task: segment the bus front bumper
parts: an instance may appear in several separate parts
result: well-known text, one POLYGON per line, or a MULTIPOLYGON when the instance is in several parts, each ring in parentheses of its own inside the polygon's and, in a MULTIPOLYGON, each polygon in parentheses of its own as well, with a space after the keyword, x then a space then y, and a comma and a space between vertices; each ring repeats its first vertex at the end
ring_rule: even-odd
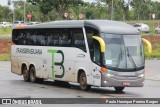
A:
POLYGON ((102 74, 102 78, 100 79, 102 79, 101 84, 102 87, 143 87, 144 85, 144 77, 117 77, 119 76, 107 77, 107 76, 102 74))

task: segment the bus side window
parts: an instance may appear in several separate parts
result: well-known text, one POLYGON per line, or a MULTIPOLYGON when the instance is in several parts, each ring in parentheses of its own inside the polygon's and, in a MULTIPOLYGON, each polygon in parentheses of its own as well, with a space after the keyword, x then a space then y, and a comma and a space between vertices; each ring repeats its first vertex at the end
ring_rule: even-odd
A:
POLYGON ((93 54, 91 60, 92 58, 93 62, 98 63, 96 64, 100 64, 100 45, 98 41, 94 40, 93 41, 93 54))
POLYGON ((37 45, 37 40, 36 39, 37 35, 37 31, 35 30, 32 31, 31 40, 35 43, 32 45, 37 45))
POLYGON ((48 37, 47 44, 49 46, 58 46, 59 40, 59 32, 51 32, 49 33, 47 39, 48 37))
POLYGON ((91 28, 87 28, 86 29, 85 28, 87 37, 88 45, 88 46, 90 54, 91 59, 93 62, 94 58, 93 60, 94 54, 94 48, 93 44, 94 46, 93 39, 92 37, 95 36, 99 36, 99 34, 97 30, 91 28))
POLYGON ((17 41, 18 45, 26 45, 27 37, 26 32, 23 30, 17 30, 19 33, 17 39, 18 43, 17 41))
POLYGON ((47 42, 46 37, 46 33, 44 29, 40 29, 38 32, 37 37, 37 45, 40 46, 45 46, 46 44, 46 40, 47 42))
POLYGON ((30 30, 27 32, 26 45, 34 45, 34 41, 32 39, 32 32, 30 30))
POLYGON ((16 30, 14 29, 12 33, 12 42, 15 44, 21 45, 17 42, 20 42, 18 41, 20 36, 21 36, 22 33, 18 30, 16 30))
POLYGON ((63 30, 61 34, 59 44, 62 46, 71 46, 71 34, 70 30, 66 29, 67 30, 63 30))
POLYGON ((72 33, 73 31, 74 43, 75 47, 76 47, 84 51, 85 53, 86 51, 85 43, 84 39, 83 30, 81 29, 73 29, 72 33))
POLYGON ((47 38, 48 40, 48 41, 47 45, 50 46, 54 46, 54 38, 52 33, 49 33, 47 38))

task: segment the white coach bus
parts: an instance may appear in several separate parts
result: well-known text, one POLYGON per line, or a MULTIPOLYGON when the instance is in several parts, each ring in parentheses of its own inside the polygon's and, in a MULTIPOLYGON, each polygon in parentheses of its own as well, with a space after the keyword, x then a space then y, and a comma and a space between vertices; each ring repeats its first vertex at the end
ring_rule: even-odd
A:
POLYGON ((88 90, 91 86, 106 87, 114 87, 116 91, 122 91, 126 87, 142 87, 144 84, 144 71, 145 63, 143 47, 142 41, 138 31, 132 26, 122 22, 103 20, 80 20, 78 21, 74 20, 72 21, 58 21, 47 23, 40 24, 36 25, 30 25, 18 26, 13 29, 12 36, 12 40, 13 44, 11 48, 11 71, 16 74, 23 75, 24 80, 27 81, 36 82, 37 80, 50 79, 61 82, 75 82, 79 83, 82 90, 88 90))

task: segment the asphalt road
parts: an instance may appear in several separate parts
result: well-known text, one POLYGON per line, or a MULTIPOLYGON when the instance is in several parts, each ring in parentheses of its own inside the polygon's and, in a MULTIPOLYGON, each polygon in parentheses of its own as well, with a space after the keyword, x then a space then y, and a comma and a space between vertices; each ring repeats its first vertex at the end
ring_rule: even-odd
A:
MULTIPOLYGON (((100 88, 94 87, 89 91, 81 91, 77 85, 72 84, 71 87, 66 87, 57 85, 52 81, 45 81, 44 83, 40 84, 36 83, 24 82, 22 76, 16 75, 12 73, 11 74, 10 62, 0 62, 0 98, 160 98, 160 61, 156 60, 151 60, 153 61, 146 61, 146 78, 144 87, 136 88, 135 87, 127 88, 121 93, 116 93, 113 88, 100 88)), ((37 105, 12 105, 12 107, 32 107, 30 106, 42 107, 40 105, 36 106, 37 105)), ((83 105, 67 105, 64 106, 67 107, 75 106, 79 107, 83 105)), ((84 105, 83 106, 87 106, 97 107, 97 105, 84 105)), ((1 106, 6 107, 10 107, 10 105, 0 105, 1 106)), ((112 107, 116 107, 118 105, 109 105, 112 107)), ((145 105, 145 107, 151 107, 151 105, 145 105)), ((45 105, 45 107, 52 106, 50 105, 45 105)), ((128 107, 127 105, 123 105, 123 107, 128 107)), ((63 106, 65 105, 55 105, 58 106, 63 106)), ((102 104, 101 104, 101 106, 107 106, 102 104)), ((137 106, 135 105, 129 105, 132 106, 137 106)), ((155 105, 158 106, 160 105, 155 105)))

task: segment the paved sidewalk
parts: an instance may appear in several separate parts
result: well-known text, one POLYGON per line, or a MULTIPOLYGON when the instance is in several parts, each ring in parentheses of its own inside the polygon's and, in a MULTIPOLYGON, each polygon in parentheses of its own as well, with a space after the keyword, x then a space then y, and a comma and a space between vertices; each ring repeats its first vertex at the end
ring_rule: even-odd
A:
POLYGON ((148 60, 146 61, 146 65, 145 72, 146 70, 145 75, 146 79, 153 80, 160 80, 160 60, 148 60))

